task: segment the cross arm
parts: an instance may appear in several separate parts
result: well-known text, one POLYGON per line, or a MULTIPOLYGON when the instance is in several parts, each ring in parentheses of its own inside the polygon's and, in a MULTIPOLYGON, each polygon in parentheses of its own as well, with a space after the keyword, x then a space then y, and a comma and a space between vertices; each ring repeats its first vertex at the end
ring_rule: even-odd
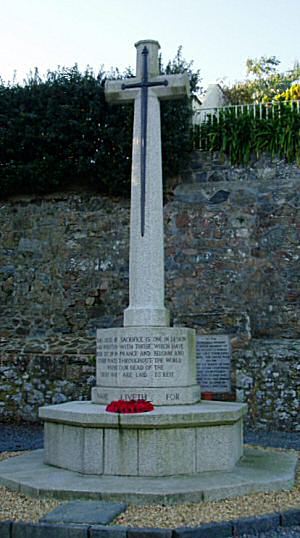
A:
MULTIPOLYGON (((151 78, 149 88, 154 91, 156 96, 161 100, 174 99, 178 99, 190 95, 190 87, 188 75, 185 73, 182 74, 165 76, 165 75, 158 76, 151 78), (160 86, 155 86, 155 82, 161 84, 160 86), (167 85, 164 83, 167 81, 167 85)), ((105 86, 105 96, 107 101, 112 104, 116 103, 125 104, 133 101, 137 95, 140 88, 138 87, 133 87, 129 88, 125 91, 122 86, 126 85, 130 86, 141 83, 135 76, 134 78, 111 81, 106 81, 105 86)))
POLYGON ((131 79, 115 80, 110 80, 105 82, 105 97, 107 101, 112 104, 117 103, 124 104, 129 103, 133 101, 137 95, 139 88, 135 88, 128 91, 124 91, 121 87, 125 84, 132 84, 136 82, 136 78, 129 78, 131 79))
POLYGON ((189 78, 186 72, 182 74, 162 76, 156 77, 152 80, 159 81, 167 80, 169 84, 165 87, 163 86, 159 86, 155 88, 155 92, 157 96, 162 100, 177 99, 185 97, 190 95, 190 85, 189 78))

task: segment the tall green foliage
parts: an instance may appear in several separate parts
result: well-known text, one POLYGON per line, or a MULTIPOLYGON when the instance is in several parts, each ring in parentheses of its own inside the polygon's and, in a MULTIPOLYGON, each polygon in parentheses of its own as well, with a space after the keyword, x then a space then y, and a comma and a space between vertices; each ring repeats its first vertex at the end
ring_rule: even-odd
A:
POLYGON ((285 159, 289 162, 297 161, 300 166, 300 115, 296 107, 287 103, 278 103, 271 111, 267 106, 263 105, 254 109, 240 111, 237 115, 233 108, 223 109, 219 114, 219 122, 215 116, 210 116, 208 122, 202 125, 200 134, 196 131, 195 145, 209 151, 219 151, 230 158, 232 164, 248 164, 252 157, 258 157, 265 152, 285 159))
MULTIPOLYGON (((162 130, 162 145, 163 167, 164 177, 174 176, 187 165, 193 146, 192 119, 192 109, 190 97, 186 97, 185 99, 172 101, 161 101, 161 108, 162 130), (176 129, 174 122, 176 122, 176 129)), ((193 61, 188 62, 183 58, 182 51, 182 47, 179 47, 175 58, 164 66, 160 56, 160 73, 167 75, 187 73, 189 77, 191 93, 197 92, 201 89, 199 86, 200 78, 200 74, 199 70, 193 71, 193 61)))
MULTIPOLYGON (((0 84, 0 197, 15 193, 44 193, 78 184, 92 186, 101 192, 116 195, 129 195, 133 115, 133 105, 110 106, 105 102, 104 85, 107 75, 111 78, 120 78, 133 75, 129 69, 123 76, 117 70, 108 74, 101 71, 97 77, 88 68, 82 75, 75 66, 69 69, 60 69, 55 72, 49 72, 45 80, 41 79, 37 71, 29 77, 24 86, 0 84)), ((180 102, 167 103, 162 104, 162 145, 164 160, 164 173, 166 177, 178 173, 185 164, 192 145, 190 99, 180 102)), ((180 48, 176 58, 161 72, 182 72, 191 66, 182 58, 180 48)), ((189 70, 192 86, 197 83, 198 75, 189 70)))
POLYGON ((121 193, 129 175, 130 136, 132 121, 132 110, 121 106, 118 110, 109 110, 104 97, 104 88, 105 76, 101 72, 97 78, 88 70, 82 75, 76 67, 48 73, 47 80, 42 82, 37 75, 27 81, 25 87, 17 86, 0 89, 0 116, 3 127, 0 132, 1 162, 0 186, 2 194, 10 194, 14 192, 43 193, 75 183, 97 184, 100 189, 109 192, 114 190, 118 180, 121 193))

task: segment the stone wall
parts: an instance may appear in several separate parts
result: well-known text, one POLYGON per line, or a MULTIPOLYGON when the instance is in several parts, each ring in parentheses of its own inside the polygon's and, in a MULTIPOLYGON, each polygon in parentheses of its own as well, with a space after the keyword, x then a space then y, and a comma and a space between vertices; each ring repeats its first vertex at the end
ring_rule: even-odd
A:
MULTIPOLYGON (((279 161, 271 162, 267 158, 246 168, 234 168, 217 157, 198 153, 194 155, 191 166, 165 204, 166 302, 172 313, 174 324, 195 327, 198 334, 221 333, 231 334, 237 395, 251 406, 248 421, 252 427, 296 429, 300 425, 297 415, 299 392, 300 278, 300 252, 299 235, 300 221, 299 168, 279 161)), ((63 402, 68 399, 89 398, 90 388, 94 383, 96 327, 121 326, 123 312, 128 300, 128 260, 129 202, 90 194, 69 193, 39 198, 16 198, 0 202, 0 375, 0 415, 4 419, 15 418, 35 419, 39 404, 63 402)))
POLYGON ((62 403, 71 399, 82 400, 90 398, 91 387, 95 384, 95 339, 91 337, 61 336, 50 337, 38 338, 2 338, 0 342, 0 365, 1 377, 0 392, 1 396, 0 403, 0 415, 5 419, 36 421, 39 406, 50 404, 62 403))

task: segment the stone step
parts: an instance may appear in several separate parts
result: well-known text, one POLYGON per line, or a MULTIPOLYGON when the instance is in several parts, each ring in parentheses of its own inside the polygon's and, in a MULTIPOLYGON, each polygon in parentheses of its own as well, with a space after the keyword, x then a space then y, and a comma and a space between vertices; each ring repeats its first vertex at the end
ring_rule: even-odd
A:
MULTIPOLYGON (((46 466, 43 462, 43 451, 38 450, 5 460, 0 463, 0 483, 4 485, 10 484, 10 488, 36 497, 40 494, 70 501, 70 499, 98 499, 111 502, 126 502, 137 505, 156 504, 196 503, 227 498, 233 495, 240 496, 255 492, 266 492, 291 489, 294 483, 297 460, 297 454, 252 448, 246 448, 242 460, 230 470, 211 471, 192 475, 150 476, 123 476, 82 474, 72 470, 63 469, 53 466, 46 466)), ((166 451, 174 450, 174 446, 169 440, 161 444, 161 460, 166 460, 166 451)), ((207 441, 206 445, 214 448, 213 452, 207 451, 212 460, 219 444, 207 441)), ((218 457, 223 458, 223 447, 230 447, 230 443, 218 440, 222 450, 218 450, 218 457)), ((207 433, 211 434, 212 427, 203 428, 204 443, 207 438, 207 433)), ((168 457, 171 464, 182 459, 175 453, 175 457, 168 457)), ((82 428, 90 434, 95 434, 95 428, 82 428)), ((123 450, 122 454, 132 461, 132 455, 123 450)), ((179 453, 186 457, 190 454, 185 448, 179 453)), ((114 526, 106 529, 119 536, 114 526)), ((75 459, 76 453, 72 444, 71 458, 75 459)), ((98 461, 93 449, 91 456, 92 461, 98 461)), ((35 533, 34 536, 42 536, 46 534, 35 533)), ((227 434, 227 424, 223 434, 227 434)), ((199 459, 202 463, 202 450, 199 459)), ((156 531, 153 535, 162 535, 156 531)), ((27 532, 25 536, 33 536, 27 532)), ((143 456, 143 451, 139 455, 143 456)), ((143 535, 147 535, 144 530, 143 535)))

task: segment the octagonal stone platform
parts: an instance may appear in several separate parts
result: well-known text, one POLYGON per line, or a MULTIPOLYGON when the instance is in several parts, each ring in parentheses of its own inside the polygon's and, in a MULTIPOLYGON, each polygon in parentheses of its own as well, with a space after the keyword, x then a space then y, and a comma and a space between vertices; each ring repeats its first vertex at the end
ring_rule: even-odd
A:
POLYGON ((44 463, 85 474, 121 476, 142 476, 147 477, 182 475, 191 475, 207 471, 232 470, 242 455, 242 418, 247 408, 245 404, 217 402, 210 402, 191 405, 157 407, 153 412, 134 414, 118 414, 105 411, 105 406, 86 402, 71 402, 63 404, 40 408, 40 415, 45 425, 45 442, 44 463))
POLYGON ((38 497, 43 496, 61 499, 75 499, 82 498, 121 501, 125 499, 132 504, 172 504, 223 499, 256 492, 266 492, 293 488, 298 458, 294 453, 275 452, 271 450, 247 448, 242 456, 242 419, 247 407, 241 403, 205 402, 195 405, 160 407, 149 413, 125 415, 104 412, 106 407, 88 402, 68 402, 70 403, 41 408, 40 415, 45 422, 45 450, 39 450, 0 462, 0 484, 23 493, 38 497))
POLYGON ((232 403, 210 402, 193 405, 156 408, 153 412, 133 415, 121 415, 105 412, 106 407, 88 402, 71 402, 63 404, 41 408, 40 413, 45 422, 45 451, 39 450, 0 462, 0 484, 28 495, 53 497, 61 499, 75 499, 82 498, 121 501, 125 499, 132 504, 171 504, 223 499, 260 491, 264 492, 293 488, 298 458, 295 454, 247 448, 242 457, 242 417, 246 410, 246 405, 232 403))
POLYGON ((34 497, 50 497, 64 500, 75 499, 90 499, 122 502, 126 499, 127 503, 139 505, 150 504, 158 504, 195 503, 234 497, 242 495, 286 489, 292 489, 294 482, 297 463, 297 458, 296 454, 260 449, 246 448, 243 457, 232 471, 205 472, 200 474, 165 477, 123 477, 88 475, 51 466, 43 463, 43 450, 38 450, 5 460, 0 463, 0 484, 9 488, 34 497))

